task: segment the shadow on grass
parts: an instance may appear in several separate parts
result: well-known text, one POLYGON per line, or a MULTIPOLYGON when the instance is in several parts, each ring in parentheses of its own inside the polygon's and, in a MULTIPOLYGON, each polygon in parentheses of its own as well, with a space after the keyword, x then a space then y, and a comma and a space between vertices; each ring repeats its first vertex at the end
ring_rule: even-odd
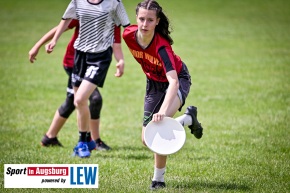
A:
POLYGON ((221 190, 232 190, 249 192, 251 189, 246 185, 229 182, 220 182, 222 183, 214 182, 200 182, 194 181, 192 182, 179 184, 174 187, 175 188, 182 189, 186 188, 191 189, 206 189, 221 190))
POLYGON ((141 146, 118 146, 113 148, 113 151, 142 151, 146 150, 146 147, 139 145, 141 146))
POLYGON ((125 155, 121 158, 126 159, 130 159, 139 160, 152 159, 152 156, 148 156, 143 154, 144 155, 138 154, 134 155, 125 155))
POLYGON ((141 146, 135 147, 137 146, 118 146, 120 147, 115 147, 111 150, 102 155, 105 158, 115 158, 126 159, 139 160, 152 159, 153 155, 153 154, 146 150, 146 148, 141 146))

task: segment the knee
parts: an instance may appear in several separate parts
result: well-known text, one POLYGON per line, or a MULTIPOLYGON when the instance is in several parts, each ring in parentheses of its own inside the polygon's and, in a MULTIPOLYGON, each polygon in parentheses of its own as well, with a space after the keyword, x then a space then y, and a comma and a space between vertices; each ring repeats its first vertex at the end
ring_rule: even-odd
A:
POLYGON ((72 112, 73 112, 75 108, 74 103, 74 99, 72 98, 68 98, 70 97, 66 98, 65 102, 59 107, 58 111, 60 116, 66 118, 68 118, 72 112))
POLYGON ((89 107, 91 115, 91 118, 94 119, 98 119, 100 118, 100 114, 102 107, 102 96, 97 92, 93 92, 93 93, 90 98, 90 103, 89 107))
POLYGON ((142 142, 145 147, 147 147, 147 146, 144 139, 142 139, 142 142))
POLYGON ((75 96, 74 103, 75 107, 78 108, 82 106, 87 105, 87 100, 82 99, 75 96))
POLYGON ((90 104, 96 105, 100 105, 98 106, 102 105, 102 96, 98 93, 97 93, 94 91, 90 97, 89 100, 90 100, 90 104))
POLYGON ((143 127, 141 139, 144 146, 147 147, 146 142, 145 144, 144 133, 144 129, 143 127))

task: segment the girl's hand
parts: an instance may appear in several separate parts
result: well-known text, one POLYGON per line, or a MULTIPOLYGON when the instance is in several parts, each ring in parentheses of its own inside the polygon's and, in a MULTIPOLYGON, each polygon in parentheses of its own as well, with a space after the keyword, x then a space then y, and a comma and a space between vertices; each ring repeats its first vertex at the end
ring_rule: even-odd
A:
POLYGON ((115 76, 117 77, 121 77, 123 75, 124 71, 124 62, 122 59, 120 60, 119 61, 116 65, 116 71, 115 76))
POLYGON ((52 41, 44 46, 46 47, 45 48, 47 53, 51 53, 53 50, 56 44, 56 43, 52 41))
POLYGON ((33 47, 29 52, 29 59, 31 63, 35 63, 34 62, 36 59, 36 57, 38 53, 38 49, 37 49, 33 47))
POLYGON ((159 113, 159 112, 155 114, 154 114, 152 118, 152 121, 156 122, 161 121, 162 121, 165 116, 165 114, 163 113, 159 113))

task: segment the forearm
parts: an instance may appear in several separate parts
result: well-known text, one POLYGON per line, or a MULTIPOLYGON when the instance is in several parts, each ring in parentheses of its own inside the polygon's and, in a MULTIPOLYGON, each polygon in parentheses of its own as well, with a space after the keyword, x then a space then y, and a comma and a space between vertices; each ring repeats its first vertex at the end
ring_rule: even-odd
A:
POLYGON ((62 33, 68 29, 69 23, 70 23, 72 19, 69 19, 65 20, 61 20, 58 26, 57 27, 56 31, 52 39, 52 41, 53 41, 57 42, 59 38, 62 34, 62 33))
POLYGON ((122 76, 124 72, 124 68, 125 64, 124 62, 124 58, 121 45, 120 43, 114 43, 113 46, 113 51, 115 58, 117 62, 116 66, 117 70, 115 74, 116 77, 120 77, 122 76))
POLYGON ((180 106, 180 102, 177 102, 177 97, 179 86, 179 82, 177 74, 178 73, 174 70, 172 70, 166 73, 166 75, 167 79, 169 83, 164 100, 160 108, 159 113, 164 115, 166 116, 170 116, 170 117, 174 115, 176 111, 176 108, 180 106))
POLYGON ((171 113, 173 113, 169 111, 171 105, 173 104, 178 92, 179 84, 179 82, 177 81, 172 81, 169 85, 163 102, 160 108, 159 112, 167 116, 172 116, 171 113))
POLYGON ((122 51, 122 47, 120 43, 114 43, 113 46, 113 53, 116 61, 119 62, 123 62, 124 64, 124 56, 122 51))
POLYGON ((39 49, 41 47, 50 40, 52 39, 56 31, 58 26, 57 26, 53 28, 42 37, 33 47, 37 49, 39 49))

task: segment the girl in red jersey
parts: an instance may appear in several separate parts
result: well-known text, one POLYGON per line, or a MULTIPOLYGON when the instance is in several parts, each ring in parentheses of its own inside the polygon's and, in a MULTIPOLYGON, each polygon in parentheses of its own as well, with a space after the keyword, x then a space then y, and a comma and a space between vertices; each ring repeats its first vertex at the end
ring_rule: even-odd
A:
MULTIPOLYGON (((144 146, 144 130, 149 121, 160 121, 166 116, 173 117, 177 110, 180 111, 190 90, 191 82, 190 76, 187 68, 180 58, 173 51, 171 46, 174 42, 170 36, 169 22, 160 5, 155 0, 145 0, 137 5, 136 14, 137 25, 131 25, 124 30, 123 37, 132 55, 141 66, 147 78, 146 93, 144 101, 144 116, 142 134, 142 139, 144 146)), ((203 133, 203 129, 197 119, 197 108, 193 106, 188 106, 184 115, 176 118, 183 126, 187 125, 191 129, 191 133, 198 139, 202 137, 203 133)), ((164 176, 167 156, 159 155, 155 153, 155 161, 154 174, 150 188, 152 189, 156 189, 165 187, 164 176)))

